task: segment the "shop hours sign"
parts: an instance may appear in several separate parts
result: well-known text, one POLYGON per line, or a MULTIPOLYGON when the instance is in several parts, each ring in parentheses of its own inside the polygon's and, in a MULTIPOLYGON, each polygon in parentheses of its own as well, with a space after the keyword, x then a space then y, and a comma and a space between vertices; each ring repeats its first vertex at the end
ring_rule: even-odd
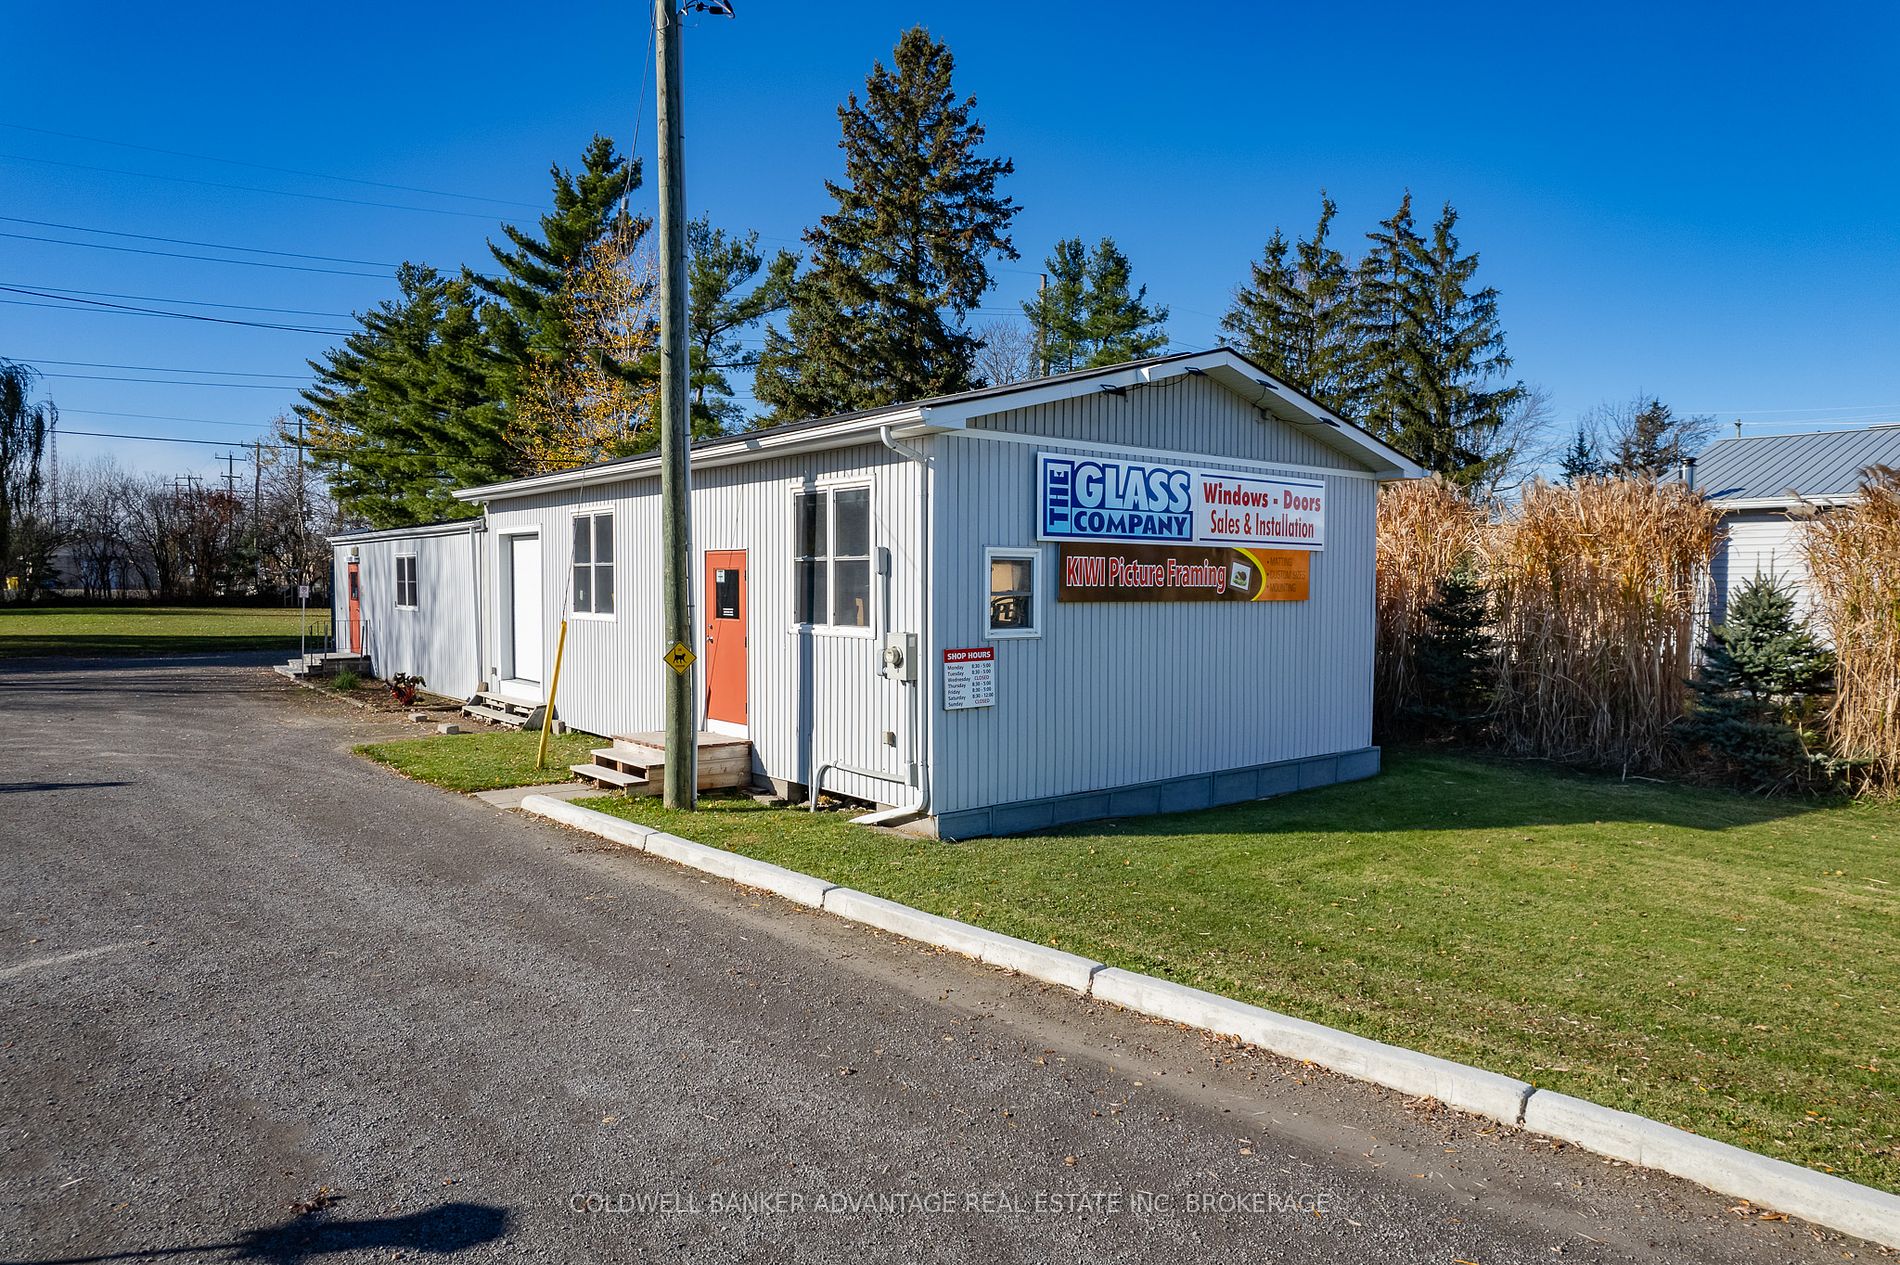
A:
POLYGON ((994 647, 946 648, 943 652, 943 704, 946 711, 993 706, 996 698, 994 647))

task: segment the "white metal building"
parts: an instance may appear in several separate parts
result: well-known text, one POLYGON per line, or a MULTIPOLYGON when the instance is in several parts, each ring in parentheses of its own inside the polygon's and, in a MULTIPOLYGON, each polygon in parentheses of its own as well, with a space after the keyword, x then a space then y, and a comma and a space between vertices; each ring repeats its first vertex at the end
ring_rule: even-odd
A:
POLYGON ((1726 530, 1711 564, 1710 623, 1722 623, 1730 597, 1757 575, 1778 579, 1795 592, 1798 609, 1808 612, 1807 573, 1796 512, 1851 503, 1858 498, 1862 472, 1874 464, 1900 468, 1900 424, 1798 434, 1736 437, 1716 442, 1686 468, 1696 487, 1721 509, 1726 530))
MULTIPOLYGON (((697 691, 703 727, 750 739, 756 774, 786 789, 812 786, 876 804, 911 808, 949 839, 1030 830, 1070 821, 1201 807, 1373 775, 1380 755, 1371 744, 1375 504, 1378 482, 1420 474, 1404 457, 1222 348, 719 438, 696 445, 691 463, 697 691)), ((479 645, 480 681, 527 703, 542 700, 561 617, 570 621, 555 714, 577 730, 608 735, 663 728, 658 459, 645 456, 458 492, 486 509, 480 523, 339 538, 339 593, 349 594, 345 552, 355 549, 363 583, 418 594, 415 610, 372 608, 370 642, 392 665, 432 663, 445 682, 479 645), (415 558, 412 580, 395 570, 407 549, 415 558)))
POLYGON ((368 655, 378 675, 386 679, 400 672, 421 677, 428 692, 453 698, 470 697, 484 682, 475 613, 481 608, 482 523, 476 519, 402 529, 348 533, 333 537, 333 625, 338 649, 368 655))

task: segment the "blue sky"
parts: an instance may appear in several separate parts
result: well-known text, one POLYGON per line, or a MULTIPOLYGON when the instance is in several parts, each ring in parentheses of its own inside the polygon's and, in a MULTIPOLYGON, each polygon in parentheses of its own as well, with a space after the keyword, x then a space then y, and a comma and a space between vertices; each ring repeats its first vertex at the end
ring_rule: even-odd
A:
MULTIPOLYGON (((1004 264, 986 309, 1013 314, 1055 238, 1115 236, 1154 298, 1173 307, 1170 335, 1181 348, 1211 345, 1229 293, 1276 224, 1304 232, 1325 186, 1340 204, 1339 229, 1354 236, 1388 213, 1407 187, 1426 209, 1452 200, 1485 280, 1498 287, 1516 375, 1552 391, 1560 420, 1641 391, 1763 431, 1900 419, 1900 6, 1177 5, 836 3, 817 6, 738 0, 739 19, 693 18, 686 51, 689 208, 786 246, 829 205, 821 181, 838 173, 836 107, 912 22, 949 41, 996 152, 1014 158, 1019 262, 1004 264)), ((0 111, 0 232, 199 254, 217 252, 16 222, 22 220, 368 261, 482 262, 498 217, 531 218, 546 201, 548 163, 572 161, 596 129, 651 155, 653 110, 645 7, 584 2, 564 5, 28 6, 8 13, 9 70, 0 111), (453 199, 155 153, 75 136, 502 200, 453 199), (246 185, 338 200, 280 196, 213 185, 246 185)), ((79 437, 80 429, 246 442, 289 401, 304 361, 335 340, 320 335, 0 303, 0 354, 58 373, 232 381, 232 388, 51 376, 47 384, 65 414, 63 461, 110 449, 131 467, 211 473, 217 449, 79 437), (181 368, 178 375, 52 364, 54 360, 181 368)), ((390 293, 387 268, 280 258, 273 261, 374 276, 282 271, 0 238, 0 284, 182 300, 345 315, 390 293)), ((342 319, 197 306, 203 314, 344 329, 342 319)))

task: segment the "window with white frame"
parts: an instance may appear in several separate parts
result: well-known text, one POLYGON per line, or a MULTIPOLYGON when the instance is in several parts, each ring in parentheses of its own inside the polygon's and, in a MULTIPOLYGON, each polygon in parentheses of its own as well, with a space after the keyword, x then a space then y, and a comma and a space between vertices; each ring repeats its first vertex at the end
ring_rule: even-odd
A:
POLYGON ((614 613, 613 516, 612 511, 578 512, 573 518, 572 610, 577 614, 610 615, 614 613))
POLYGON ((414 609, 419 605, 416 555, 397 555, 395 559, 395 604, 397 608, 414 609))
POLYGON ((795 492, 793 509, 794 623, 868 629, 871 622, 871 488, 860 486, 795 492))
POLYGON ((1034 637, 1040 635, 1037 575, 1039 552, 1035 550, 993 548, 986 550, 987 594, 987 635, 992 638, 1013 637, 1034 637))

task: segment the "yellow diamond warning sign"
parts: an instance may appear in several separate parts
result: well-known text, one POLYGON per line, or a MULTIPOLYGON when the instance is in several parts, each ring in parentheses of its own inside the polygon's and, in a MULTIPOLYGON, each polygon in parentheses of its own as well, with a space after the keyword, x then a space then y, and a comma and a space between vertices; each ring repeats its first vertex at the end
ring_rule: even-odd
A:
POLYGON ((694 653, 683 643, 675 642, 663 656, 663 661, 678 674, 684 675, 696 660, 694 653))

